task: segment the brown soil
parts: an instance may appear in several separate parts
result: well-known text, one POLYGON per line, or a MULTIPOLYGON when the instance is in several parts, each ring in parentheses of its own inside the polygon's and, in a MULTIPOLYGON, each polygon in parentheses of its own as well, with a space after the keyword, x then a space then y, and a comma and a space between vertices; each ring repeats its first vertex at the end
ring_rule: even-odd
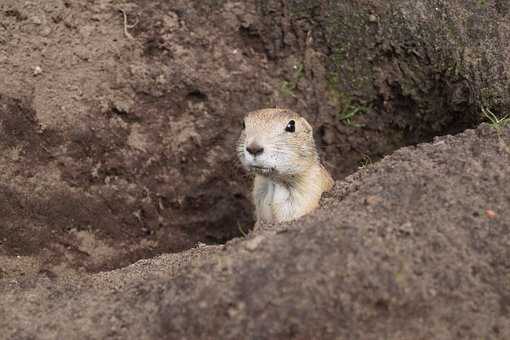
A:
MULTIPOLYGON (((240 168, 233 152, 241 118, 246 112, 265 107, 287 107, 303 114, 313 123, 322 158, 338 181, 404 146, 433 140, 434 136, 458 133, 481 123, 481 107, 499 113, 510 112, 510 9, 503 1, 423 0, 412 1, 352 0, 347 1, 301 0, 236 1, 232 0, 184 1, 81 1, 51 0, 40 2, 5 0, 0 2, 0 228, 0 282, 10 288, 8 282, 30 282, 36 277, 68 282, 63 294, 70 298, 84 280, 97 280, 88 274, 111 270, 164 253, 176 253, 207 243, 206 255, 219 250, 216 246, 250 231, 254 222, 249 197, 250 181, 240 168)), ((184 255, 166 255, 178 263, 160 273, 139 274, 167 277, 181 266, 195 265, 184 255)), ((485 194, 479 186, 476 192, 461 192, 481 200, 485 194)), ((471 223, 471 213, 460 209, 466 223, 471 223)), ((126 276, 138 283, 137 274, 128 270, 126 276)), ((504 176, 492 184, 505 188, 504 176)), ((9 297, 17 301, 17 287, 9 297)), ((78 300, 89 296, 81 291, 78 300)), ((481 156, 474 146, 474 157, 481 156)), ((421 162, 417 155, 411 161, 421 162)))

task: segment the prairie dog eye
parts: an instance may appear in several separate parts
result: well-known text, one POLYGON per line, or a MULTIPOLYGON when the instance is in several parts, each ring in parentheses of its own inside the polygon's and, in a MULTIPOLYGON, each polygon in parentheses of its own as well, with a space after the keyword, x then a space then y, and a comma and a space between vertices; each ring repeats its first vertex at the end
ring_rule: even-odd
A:
POLYGON ((242 124, 242 129, 243 131, 246 127, 245 121, 243 119, 242 124))
POLYGON ((294 131, 295 133, 295 122, 294 120, 290 120, 287 125, 285 129, 285 131, 293 133, 294 131))

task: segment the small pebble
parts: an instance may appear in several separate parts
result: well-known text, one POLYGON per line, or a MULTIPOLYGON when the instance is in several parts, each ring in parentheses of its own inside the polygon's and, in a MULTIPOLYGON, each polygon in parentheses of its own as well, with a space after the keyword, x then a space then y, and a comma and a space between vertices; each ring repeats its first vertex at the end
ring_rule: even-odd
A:
POLYGON ((378 196, 374 195, 372 195, 365 198, 365 203, 368 205, 375 205, 382 201, 382 198, 378 196))
POLYGON ((36 16, 35 16, 31 18, 32 23, 36 24, 37 25, 41 25, 43 23, 40 17, 36 16))
POLYGON ((33 71, 33 75, 36 76, 40 75, 43 72, 41 67, 40 66, 36 66, 33 71))
POLYGON ((41 31, 41 35, 45 37, 49 35, 51 32, 51 28, 49 27, 44 27, 41 31))
POLYGON ((247 249, 252 251, 255 250, 264 239, 264 237, 259 235, 250 240, 246 241, 245 246, 247 249))
POLYGON ((368 18, 369 22, 373 23, 377 21, 377 17, 375 15, 371 14, 368 18))
POLYGON ((486 217, 491 220, 496 218, 497 216, 496 212, 494 212, 494 211, 490 209, 486 209, 485 212, 486 217))

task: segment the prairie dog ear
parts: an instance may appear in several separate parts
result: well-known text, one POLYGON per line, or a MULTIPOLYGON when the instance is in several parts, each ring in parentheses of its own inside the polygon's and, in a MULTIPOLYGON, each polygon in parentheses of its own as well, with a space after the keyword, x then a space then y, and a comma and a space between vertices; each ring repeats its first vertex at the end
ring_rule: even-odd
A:
POLYGON ((305 128, 307 132, 311 132, 313 129, 312 127, 305 118, 301 117, 300 120, 302 124, 305 128))

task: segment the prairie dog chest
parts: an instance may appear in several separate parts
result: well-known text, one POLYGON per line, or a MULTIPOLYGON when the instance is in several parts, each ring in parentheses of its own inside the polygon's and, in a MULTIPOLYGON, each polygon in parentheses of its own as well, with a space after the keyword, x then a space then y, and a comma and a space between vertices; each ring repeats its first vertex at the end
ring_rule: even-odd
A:
POLYGON ((261 219, 265 221, 270 222, 281 219, 281 217, 287 215, 291 206, 291 194, 288 188, 283 185, 272 181, 268 179, 257 176, 255 180, 254 200, 256 206, 257 220, 261 219))

